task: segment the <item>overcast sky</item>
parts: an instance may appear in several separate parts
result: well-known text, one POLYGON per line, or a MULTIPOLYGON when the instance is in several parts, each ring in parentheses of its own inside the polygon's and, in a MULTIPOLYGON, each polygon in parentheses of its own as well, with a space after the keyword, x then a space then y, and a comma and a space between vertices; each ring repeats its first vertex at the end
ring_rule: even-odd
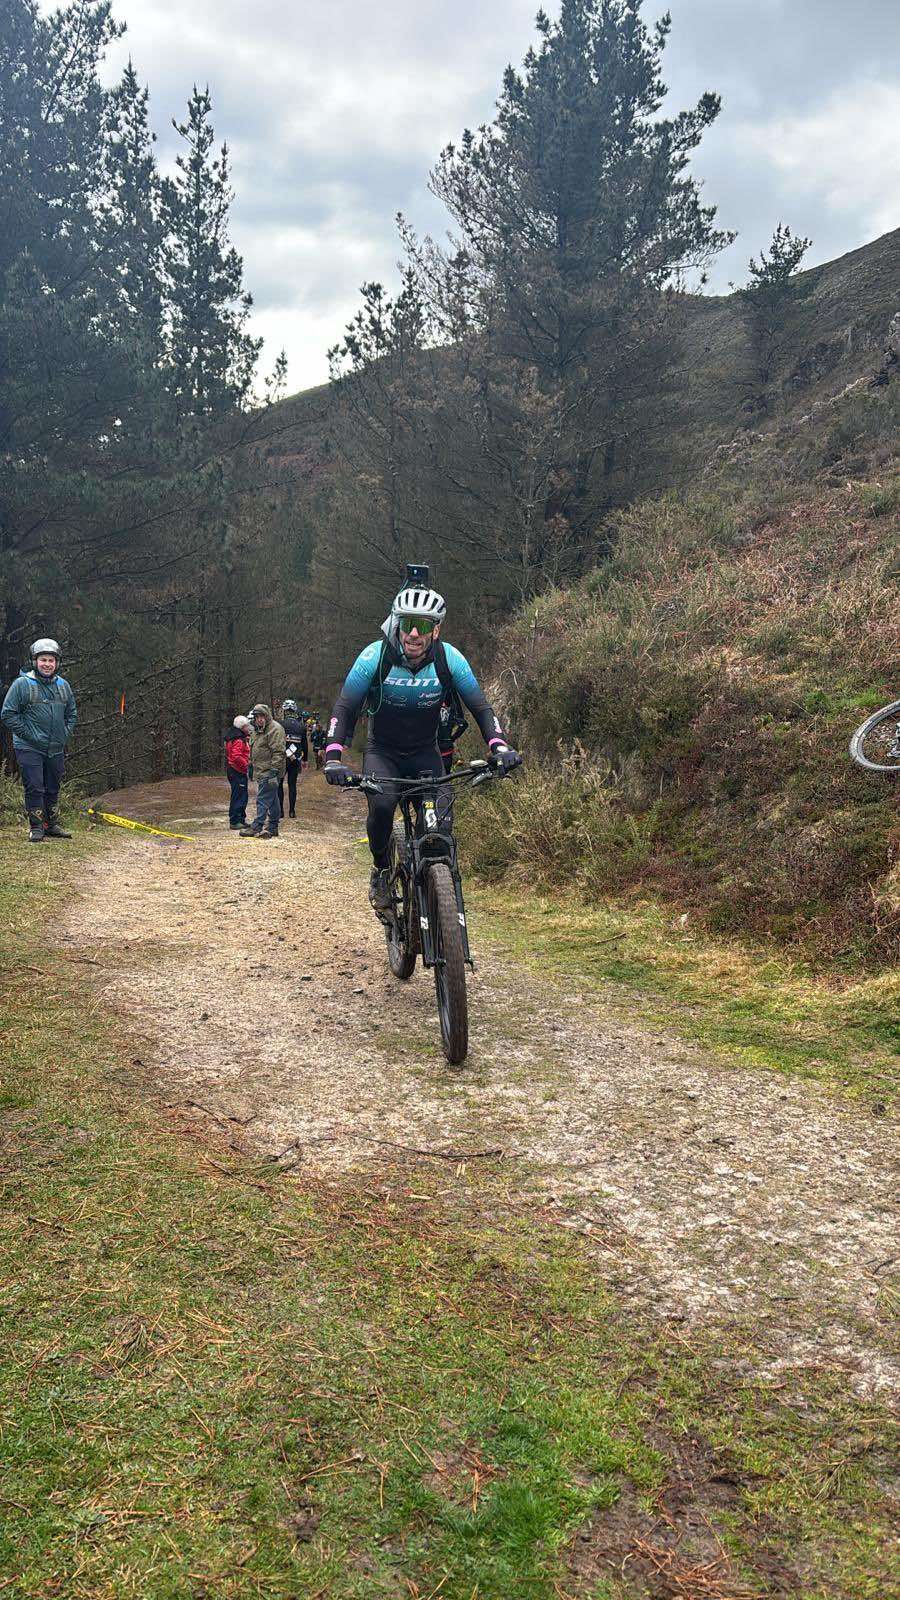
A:
MULTIPOLYGON (((254 300, 253 330, 265 337, 264 366, 286 347, 291 391, 322 381, 327 373, 325 353, 356 308, 360 283, 375 277, 393 283, 398 252, 393 217, 401 209, 419 230, 443 235, 447 220, 426 190, 427 173, 445 142, 491 118, 504 66, 519 63, 534 38, 535 0, 361 0, 177 0, 114 0, 114 13, 128 28, 106 65, 111 80, 131 53, 141 80, 148 83, 161 163, 169 166, 176 142, 170 117, 181 114, 194 82, 211 87, 216 133, 231 145, 235 199, 231 228, 254 300)), ((694 167, 723 227, 738 229, 740 238, 715 267, 709 288, 726 292, 729 280, 744 281, 747 258, 767 242, 780 219, 813 239, 808 265, 835 257, 900 224, 900 0, 667 0, 674 24, 664 62, 672 110, 683 109, 709 88, 723 95, 723 112, 700 149, 694 167)), ((666 6, 647 3, 643 14, 651 22, 666 6)))

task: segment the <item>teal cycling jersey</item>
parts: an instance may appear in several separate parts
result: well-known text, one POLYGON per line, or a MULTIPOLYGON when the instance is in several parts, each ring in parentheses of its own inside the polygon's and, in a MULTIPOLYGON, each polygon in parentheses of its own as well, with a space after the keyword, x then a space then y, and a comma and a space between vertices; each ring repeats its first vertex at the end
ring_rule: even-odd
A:
MULTIPOLYGON (((369 746, 406 754, 436 746, 445 687, 439 675, 432 648, 415 670, 383 639, 374 641, 362 651, 349 671, 331 716, 328 731, 328 747, 349 745, 360 713, 368 702, 370 719, 369 746), (383 651, 389 650, 390 670, 382 674, 383 651)), ((452 645, 436 646, 442 648, 451 682, 464 706, 471 712, 488 744, 506 742, 500 722, 490 706, 466 657, 452 645)))

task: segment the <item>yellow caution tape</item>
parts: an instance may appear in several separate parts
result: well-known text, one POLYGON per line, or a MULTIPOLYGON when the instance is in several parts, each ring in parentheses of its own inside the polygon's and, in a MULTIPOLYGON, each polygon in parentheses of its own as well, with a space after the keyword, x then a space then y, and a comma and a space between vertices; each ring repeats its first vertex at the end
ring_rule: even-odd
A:
POLYGON ((96 807, 89 807, 87 814, 96 820, 127 829, 145 832, 154 835, 190 842, 195 842, 193 836, 189 836, 156 827, 100 810, 96 807))

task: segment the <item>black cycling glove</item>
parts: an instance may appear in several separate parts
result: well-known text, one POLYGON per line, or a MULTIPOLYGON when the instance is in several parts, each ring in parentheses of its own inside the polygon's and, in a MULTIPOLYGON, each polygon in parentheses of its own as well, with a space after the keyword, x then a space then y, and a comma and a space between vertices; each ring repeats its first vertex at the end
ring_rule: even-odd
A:
POLYGON ((348 787, 354 784, 358 775, 355 770, 342 762, 332 760, 325 763, 324 774, 326 781, 333 786, 342 787, 348 787))
POLYGON ((495 746, 490 753, 490 759, 493 765, 499 767, 505 775, 522 764, 522 756, 514 749, 507 746, 495 746))

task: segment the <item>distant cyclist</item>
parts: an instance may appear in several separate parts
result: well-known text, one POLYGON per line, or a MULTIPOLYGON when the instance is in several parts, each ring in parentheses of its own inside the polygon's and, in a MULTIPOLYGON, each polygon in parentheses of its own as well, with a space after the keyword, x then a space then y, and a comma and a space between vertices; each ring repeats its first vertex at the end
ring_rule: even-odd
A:
POLYGON ((325 730, 317 719, 313 719, 309 736, 314 755, 316 768, 320 769, 324 763, 327 738, 325 730))
MULTIPOLYGON (((286 746, 286 774, 288 790, 289 815, 292 819, 296 814, 297 786, 303 764, 308 763, 308 745, 306 720, 295 700, 286 698, 282 703, 282 723, 285 732, 286 746)), ((281 777, 278 788, 280 815, 284 816, 284 777, 281 777)))
MULTIPOLYGON (((447 609, 442 596, 428 586, 427 569, 411 569, 409 575, 423 580, 408 583, 396 597, 382 629, 383 637, 368 645, 357 658, 344 683, 329 722, 324 772, 327 782, 341 787, 353 781, 354 773, 343 761, 343 748, 350 743, 357 719, 365 706, 369 716, 369 735, 363 765, 364 773, 382 779, 444 776, 445 766, 437 745, 443 702, 453 691, 476 720, 493 758, 506 769, 519 765, 520 757, 508 742, 498 719, 488 703, 466 658, 451 645, 443 645, 440 636, 447 609)), ((391 831, 397 800, 396 786, 388 781, 380 794, 368 795, 367 835, 373 859, 369 898, 375 909, 386 909, 391 901, 388 867, 391 831)))
POLYGON ((463 714, 460 698, 456 690, 446 691, 441 705, 437 741, 445 773, 450 773, 456 754, 456 746, 459 740, 467 730, 468 724, 463 714))

